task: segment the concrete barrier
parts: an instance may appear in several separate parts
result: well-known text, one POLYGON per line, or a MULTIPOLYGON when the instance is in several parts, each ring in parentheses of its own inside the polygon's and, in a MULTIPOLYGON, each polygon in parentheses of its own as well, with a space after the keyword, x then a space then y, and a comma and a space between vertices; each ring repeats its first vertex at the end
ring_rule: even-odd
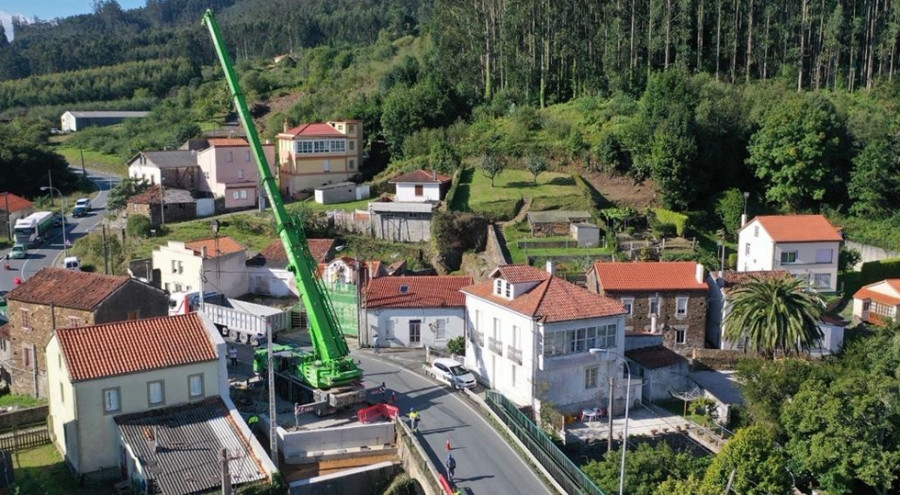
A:
POLYGON ((394 422, 384 422, 365 425, 357 425, 310 430, 288 431, 279 428, 279 434, 282 453, 287 464, 298 464, 316 462, 322 456, 331 452, 374 447, 380 447, 393 444, 396 436, 394 422))
POLYGON ((347 470, 336 473, 311 478, 290 483, 290 495, 332 495, 359 493, 371 493, 373 487, 385 485, 400 472, 400 466, 394 462, 382 462, 371 465, 347 470))

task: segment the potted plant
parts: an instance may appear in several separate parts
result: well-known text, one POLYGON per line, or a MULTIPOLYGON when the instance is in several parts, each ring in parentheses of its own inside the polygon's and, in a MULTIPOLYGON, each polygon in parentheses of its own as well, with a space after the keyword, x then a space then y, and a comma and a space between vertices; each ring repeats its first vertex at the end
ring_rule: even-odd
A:
POLYGON ((656 436, 658 432, 658 429, 654 428, 651 429, 651 434, 654 436, 656 436))

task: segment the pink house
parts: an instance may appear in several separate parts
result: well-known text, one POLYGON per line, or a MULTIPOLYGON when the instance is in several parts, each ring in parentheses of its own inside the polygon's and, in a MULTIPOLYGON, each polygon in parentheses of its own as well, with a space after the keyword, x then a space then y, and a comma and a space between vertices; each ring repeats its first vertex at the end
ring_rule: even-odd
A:
MULTIPOLYGON (((224 197, 225 209, 243 209, 256 207, 260 183, 260 176, 248 142, 243 138, 209 138, 207 148, 197 153, 197 161, 200 168, 200 175, 197 189, 210 193, 216 197, 224 197)), ((270 169, 275 173, 275 145, 268 144, 263 146, 270 169)))

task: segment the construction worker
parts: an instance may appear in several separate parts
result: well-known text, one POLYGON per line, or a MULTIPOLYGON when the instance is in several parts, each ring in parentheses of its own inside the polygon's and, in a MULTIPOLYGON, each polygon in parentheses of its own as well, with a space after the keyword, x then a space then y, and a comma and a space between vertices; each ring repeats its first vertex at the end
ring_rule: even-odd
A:
POLYGON ((236 367, 238 363, 238 358, 237 349, 233 346, 231 346, 228 351, 228 356, 232 367, 236 367))
POLYGON ((418 432, 417 426, 420 418, 419 413, 411 406, 409 414, 410 423, 410 427, 414 434, 418 432))
POLYGON ((448 478, 452 483, 456 467, 456 462, 452 455, 453 454, 448 454, 446 463, 447 471, 449 476, 448 478))

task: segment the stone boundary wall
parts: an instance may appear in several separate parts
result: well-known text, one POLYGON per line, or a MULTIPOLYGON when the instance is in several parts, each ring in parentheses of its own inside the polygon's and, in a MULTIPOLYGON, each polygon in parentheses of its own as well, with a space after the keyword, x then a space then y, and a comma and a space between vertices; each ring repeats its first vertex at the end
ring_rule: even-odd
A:
POLYGON ((705 349, 694 349, 692 353, 692 370, 731 370, 735 368, 738 361, 741 359, 749 356, 749 354, 741 350, 705 349))
POLYGON ((49 413, 49 406, 44 405, 0 414, 0 431, 10 430, 19 426, 40 423, 45 423, 49 413))
POLYGON ((498 227, 494 224, 489 224, 487 228, 487 237, 486 241, 485 252, 489 260, 491 265, 496 266, 510 264, 511 260, 507 259, 502 245, 499 239, 499 236, 496 230, 498 227))

